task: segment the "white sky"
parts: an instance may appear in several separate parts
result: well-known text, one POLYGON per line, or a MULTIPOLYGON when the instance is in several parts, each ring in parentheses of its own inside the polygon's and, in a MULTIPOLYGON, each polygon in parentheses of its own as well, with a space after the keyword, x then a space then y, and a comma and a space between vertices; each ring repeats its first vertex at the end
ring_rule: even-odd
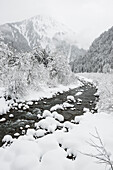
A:
POLYGON ((13 22, 25 19, 39 14, 43 14, 48 15, 53 17, 58 21, 62 22, 70 28, 77 33, 80 43, 83 48, 87 48, 94 39, 100 35, 103 31, 108 30, 112 25, 113 27, 113 0, 0 0, 0 24, 2 24, 8 22, 13 22))

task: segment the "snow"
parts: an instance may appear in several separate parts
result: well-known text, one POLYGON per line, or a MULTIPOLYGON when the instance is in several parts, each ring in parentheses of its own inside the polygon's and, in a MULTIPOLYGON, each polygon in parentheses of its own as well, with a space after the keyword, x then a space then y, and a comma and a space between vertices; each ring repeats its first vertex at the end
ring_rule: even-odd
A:
POLYGON ((77 102, 77 105, 81 105, 81 102, 77 102))
POLYGON ((67 102, 64 102, 63 105, 64 108, 70 108, 74 107, 74 105, 67 102))
POLYGON ((30 128, 30 125, 25 125, 26 130, 27 129, 30 128))
MULTIPOLYGON (((7 145, 4 149, 0 148, 0 161, 1 169, 7 168, 9 170, 16 170, 25 169, 32 170, 30 169, 37 170, 35 169, 43 170, 47 170, 48 168, 51 170, 54 168, 56 170, 58 169, 63 170, 67 169, 75 170, 73 169, 82 170, 92 170, 90 169, 102 170, 104 169, 104 165, 97 164, 94 158, 88 157, 81 153, 95 153, 97 152, 95 148, 91 147, 88 143, 91 139, 95 142, 99 142, 91 134, 96 136, 95 127, 100 135, 102 140, 105 144, 106 149, 110 152, 112 156, 113 152, 113 148, 112 146, 113 140, 113 135, 112 131, 113 127, 113 115, 108 114, 101 112, 103 113, 91 114, 87 114, 83 115, 81 120, 78 125, 72 123, 67 121, 62 124, 62 126, 67 128, 70 130, 67 132, 63 131, 63 129, 54 131, 50 134, 43 136, 46 134, 46 130, 40 129, 36 130, 32 129, 28 130, 26 135, 17 139, 13 140, 11 136, 4 137, 4 141, 8 142, 9 141, 14 141, 8 148, 7 145), (42 137, 40 138, 34 139, 33 136, 42 137), (73 161, 67 158, 73 156, 73 161), (7 156, 12 155, 9 157, 7 156)), ((46 117, 45 120, 49 122, 46 126, 46 129, 49 129, 50 124, 57 124, 57 121, 50 117, 46 117)), ((42 122, 44 119, 39 122, 37 127, 42 124, 42 122)), ((46 124, 43 122, 43 126, 46 124)))
POLYGON ((68 121, 65 121, 63 125, 63 126, 69 130, 74 128, 75 127, 74 124, 68 121))
POLYGON ((30 169, 34 170, 38 169, 39 163, 39 161, 38 161, 36 156, 32 154, 33 155, 21 155, 15 158, 11 165, 11 169, 14 170, 20 170, 22 169, 25 170, 23 169, 32 170, 30 169))
POLYGON ((113 113, 113 73, 105 73, 107 74, 103 73, 80 73, 76 75, 79 77, 85 77, 84 80, 88 80, 89 81, 91 80, 98 90, 96 94, 94 95, 99 95, 99 101, 97 105, 98 108, 100 112, 104 111, 109 113, 113 113))
POLYGON ((13 118, 15 116, 13 114, 9 114, 9 118, 13 118))
POLYGON ((77 100, 78 102, 82 102, 82 99, 78 98, 77 100))
POLYGON ((80 123, 81 119, 82 121, 83 115, 80 116, 76 116, 75 119, 75 123, 80 123))
POLYGON ((74 96, 67 96, 67 101, 70 101, 75 102, 74 96))
POLYGON ((63 122, 64 121, 64 117, 60 114, 58 114, 55 110, 52 114, 53 118, 54 118, 60 122, 63 122))
POLYGON ((46 118, 47 117, 52 117, 52 115, 50 111, 48 110, 44 110, 44 113, 43 111, 42 117, 46 118))
POLYGON ((23 130, 23 127, 20 127, 20 130, 23 130))
MULTIPOLYGON (((7 101, 6 102, 4 96, 3 98, 5 91, 5 89, 4 88, 0 88, 0 115, 6 114, 12 106, 13 109, 13 106, 15 110, 19 109, 17 108, 25 110, 29 109, 29 106, 34 104, 33 103, 32 100, 36 100, 37 101, 43 98, 50 98, 57 94, 58 92, 63 93, 64 91, 68 91, 68 90, 76 88, 82 85, 81 84, 80 82, 79 82, 74 83, 76 84, 72 84, 65 86, 66 85, 62 85, 60 84, 56 86, 58 87, 50 88, 46 85, 43 85, 43 86, 40 91, 36 91, 30 88, 29 90, 28 88, 28 94, 22 98, 20 100, 19 98, 19 103, 14 103, 14 101, 13 100, 7 101), (27 101, 25 105, 23 102, 27 101)), ((35 104, 38 104, 38 102, 35 102, 35 104)))
MULTIPOLYGON (((92 78, 88 77, 88 79, 85 75, 84 77, 84 73, 82 74, 75 74, 78 75, 78 79, 84 82, 88 82, 89 83, 94 84, 94 82, 92 78)), ((91 72, 91 74, 92 74, 92 73, 91 72)))
MULTIPOLYGON (((0 148, 0 168, 3 170, 25 170, 23 169, 32 170, 38 170, 36 169, 43 170, 73 170, 103 170, 106 166, 106 170, 110 169, 109 165, 102 164, 98 164, 96 159, 92 157, 86 156, 86 154, 98 154, 96 148, 91 146, 90 143, 92 140, 98 146, 100 145, 99 140, 93 136, 97 136, 96 130, 97 130, 107 152, 111 154, 110 158, 112 162, 113 160, 113 112, 109 111, 110 115, 104 106, 103 109, 105 110, 101 112, 99 108, 99 113, 93 114, 86 108, 84 108, 85 113, 81 116, 76 116, 74 121, 72 122, 67 121, 62 123, 60 116, 56 111, 52 112, 48 111, 47 110, 43 112, 43 117, 46 118, 39 121, 35 123, 36 130, 34 129, 28 129, 26 135, 20 136, 15 140, 10 136, 4 136, 3 141, 7 143, 8 141, 14 142, 9 146, 4 146, 4 148, 0 148), (74 159, 68 159, 73 155, 74 159), (62 127, 59 131, 58 126, 62 127), (78 123, 80 124, 74 124, 74 122, 78 123), (36 138, 35 140, 34 135, 36 138)), ((101 97, 101 104, 106 100, 110 97, 106 95, 106 99, 102 98, 103 94, 101 97)), ((102 85, 98 85, 101 94, 101 90, 102 85)), ((98 107, 103 106, 100 105, 98 107)))
POLYGON ((18 106, 19 109, 21 109, 23 105, 22 103, 19 103, 18 106))
POLYGON ((29 105, 33 105, 33 102, 31 101, 29 101, 25 104, 29 105))
POLYGON ((37 118, 39 119, 43 117, 39 114, 37 114, 37 118))
POLYGON ((2 140, 2 142, 7 142, 5 143, 11 142, 9 143, 13 142, 13 139, 11 135, 5 135, 2 140))
POLYGON ((5 114, 6 114, 6 113, 9 109, 9 108, 6 102, 4 97, 1 97, 0 100, 0 115, 5 114))
POLYGON ((64 109, 62 104, 56 104, 55 106, 51 107, 50 111, 53 112, 51 111, 55 111, 59 109, 64 110, 64 109))
POLYGON ((64 104, 56 104, 55 106, 51 107, 50 111, 53 112, 51 111, 55 111, 59 109, 63 110, 67 108, 71 108, 75 106, 74 105, 67 102, 62 103, 64 104))
POLYGON ((78 92, 74 95, 77 96, 78 96, 82 94, 82 92, 78 92))
POLYGON ((51 132, 56 131, 54 130, 58 127, 56 126, 60 126, 60 123, 58 121, 51 117, 46 117, 46 119, 43 119, 41 120, 37 123, 35 123, 36 128, 40 128, 39 127, 43 129, 49 131, 47 132, 51 132))
POLYGON ((6 121, 6 118, 2 118, 1 117, 0 122, 2 122, 6 121))
POLYGON ((16 107, 18 106, 18 103, 13 103, 13 106, 16 107))
POLYGON ((76 88, 80 86, 81 86, 81 82, 77 82, 76 84, 71 84, 66 86, 59 84, 61 85, 57 85, 57 87, 51 88, 50 88, 46 86, 42 87, 41 91, 38 91, 38 92, 31 89, 27 90, 29 91, 29 94, 28 95, 24 97, 24 100, 28 101, 31 100, 38 100, 42 98, 51 98, 51 97, 59 92, 59 93, 63 93, 65 91, 70 91, 68 90, 76 88))
POLYGON ((39 130, 35 131, 35 137, 41 137, 45 135, 46 133, 46 131, 41 129, 37 129, 39 130))
POLYGON ((14 136, 17 137, 21 134, 18 133, 15 133, 14 136))
POLYGON ((85 112, 89 112, 89 109, 88 108, 84 108, 83 111, 85 112))

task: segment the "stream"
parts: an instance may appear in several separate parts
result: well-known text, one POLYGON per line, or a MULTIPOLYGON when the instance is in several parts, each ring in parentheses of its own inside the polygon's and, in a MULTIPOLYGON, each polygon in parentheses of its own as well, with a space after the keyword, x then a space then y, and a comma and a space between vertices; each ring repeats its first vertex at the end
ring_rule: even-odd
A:
POLYGON ((32 104, 28 103, 30 102, 19 103, 19 105, 23 105, 19 108, 15 106, 14 108, 10 109, 10 111, 5 115, 0 116, 0 118, 4 118, 7 119, 3 122, 0 122, 0 146, 2 146, 2 138, 5 137, 3 136, 8 134, 11 135, 13 137, 18 137, 14 134, 18 132, 21 135, 25 134, 28 127, 33 128, 36 121, 37 123, 40 119, 37 118, 37 114, 43 115, 42 114, 44 110, 49 110, 54 106, 57 104, 61 104, 67 101, 67 96, 74 96, 75 100, 75 102, 71 103, 75 106, 72 108, 69 107, 64 109, 65 110, 59 109, 57 111, 58 113, 64 116, 64 121, 70 121, 74 119, 76 117, 74 116, 83 115, 84 111, 84 108, 88 108, 92 113, 96 113, 97 112, 96 108, 96 104, 98 101, 98 96, 93 95, 96 93, 97 89, 92 85, 87 85, 89 84, 73 89, 70 89, 69 91, 61 93, 58 93, 51 98, 48 99, 46 98, 41 99, 37 101, 32 101, 32 104), (30 107, 25 110, 23 110, 23 106, 27 103, 29 106, 30 107))

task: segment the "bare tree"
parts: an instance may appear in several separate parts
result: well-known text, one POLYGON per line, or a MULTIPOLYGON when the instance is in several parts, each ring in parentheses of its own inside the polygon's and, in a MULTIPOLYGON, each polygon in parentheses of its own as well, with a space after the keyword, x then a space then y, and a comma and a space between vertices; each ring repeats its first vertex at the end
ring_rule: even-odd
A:
POLYGON ((90 154, 92 153, 89 154, 85 153, 84 155, 95 158, 97 159, 97 163, 101 163, 105 164, 105 165, 110 167, 110 169, 108 170, 113 170, 113 162, 110 157, 111 157, 111 155, 106 149, 100 136, 96 128, 95 127, 96 135, 91 134, 92 137, 97 140, 97 144, 96 142, 93 141, 95 140, 90 139, 90 142, 88 142, 90 146, 95 148, 97 150, 97 154, 90 154))

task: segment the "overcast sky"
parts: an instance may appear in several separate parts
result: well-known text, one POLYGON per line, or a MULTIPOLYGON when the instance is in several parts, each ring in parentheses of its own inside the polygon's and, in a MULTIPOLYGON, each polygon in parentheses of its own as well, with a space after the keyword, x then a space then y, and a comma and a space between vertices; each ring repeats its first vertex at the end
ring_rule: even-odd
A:
POLYGON ((62 22, 63 23, 76 32, 80 40, 81 45, 83 48, 87 48, 94 39, 100 35, 103 31, 108 30, 112 25, 113 27, 113 0, 0 0, 0 24, 2 24, 8 22, 13 22, 21 20, 40 14, 48 15, 53 17, 58 21, 62 22))

